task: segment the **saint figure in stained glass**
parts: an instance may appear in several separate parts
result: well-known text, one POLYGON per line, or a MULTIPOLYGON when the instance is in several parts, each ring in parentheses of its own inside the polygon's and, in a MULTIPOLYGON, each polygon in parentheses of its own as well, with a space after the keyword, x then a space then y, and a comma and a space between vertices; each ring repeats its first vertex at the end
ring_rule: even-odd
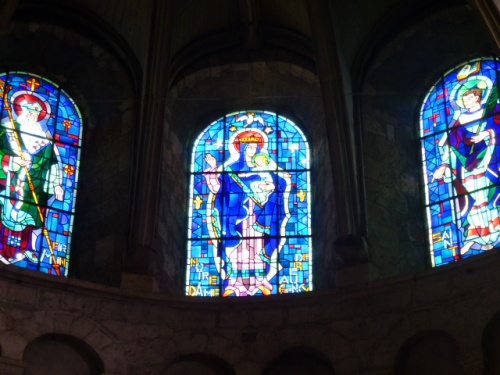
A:
POLYGON ((74 104, 65 94, 50 82, 39 77, 19 72, 15 72, 0 76, 0 91, 2 95, 2 118, 0 122, 0 158, 2 166, 0 173, 0 261, 6 264, 12 264, 59 275, 66 275, 69 255, 69 242, 72 224, 79 151, 80 129, 80 116, 74 104))
POLYGON ((211 296, 249 296, 306 291, 311 289, 310 258, 310 240, 309 190, 308 153, 307 144, 301 132, 288 120, 267 112, 246 112, 228 116, 212 124, 198 138, 193 157, 190 219, 187 288, 188 295, 211 296))
POLYGON ((7 245, 0 249, 0 253, 7 259, 26 257, 31 260, 36 261, 35 244, 42 231, 45 215, 45 208, 49 199, 53 197, 59 201, 63 199, 64 191, 62 187, 62 168, 58 152, 51 140, 51 134, 46 130, 44 131, 40 122, 45 120, 51 113, 50 104, 42 97, 24 90, 15 92, 12 96, 7 118, 3 119, 0 125, 0 156, 3 168, 0 172, 0 188, 3 193, 0 197, 2 230, 4 235, 11 238, 19 238, 26 243, 20 248, 7 245))
POLYGON ((271 294, 272 288, 270 281, 278 272, 271 261, 278 250, 280 240, 277 236, 288 220, 288 202, 290 187, 290 174, 279 170, 269 154, 267 148, 268 142, 266 134, 256 129, 249 130, 243 129, 232 136, 229 142, 231 156, 219 170, 228 172, 224 174, 217 174, 218 167, 214 156, 206 154, 206 160, 210 167, 205 175, 212 195, 209 199, 213 204, 208 211, 210 231, 217 238, 218 256, 222 258, 224 265, 220 273, 225 280, 223 285, 224 295, 236 294, 241 295, 253 294, 259 290, 266 295, 271 294), (262 167, 266 167, 268 172, 261 173, 262 167))
POLYGON ((434 112, 432 116, 423 119, 423 136, 432 135, 423 139, 425 162, 424 171, 428 169, 427 179, 430 202, 429 212, 433 215, 431 225, 434 229, 432 236, 433 245, 442 246, 446 242, 446 250, 441 247, 439 261, 443 260, 442 255, 451 249, 454 260, 488 250, 498 245, 500 237, 499 197, 500 199, 499 174, 500 148, 497 144, 500 137, 500 123, 496 71, 496 61, 492 59, 484 59, 466 64, 449 73, 436 87, 424 105, 424 113, 434 112), (432 120, 434 124, 427 123, 426 120, 432 120))

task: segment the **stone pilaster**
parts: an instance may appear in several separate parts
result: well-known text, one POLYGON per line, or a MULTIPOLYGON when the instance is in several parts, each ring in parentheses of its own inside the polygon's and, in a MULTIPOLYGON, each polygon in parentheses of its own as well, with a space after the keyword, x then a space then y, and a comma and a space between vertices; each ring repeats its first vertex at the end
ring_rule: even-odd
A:
POLYGON ((152 244, 156 226, 156 213, 160 170, 161 150, 161 144, 165 111, 165 98, 167 94, 169 70, 170 50, 168 42, 172 33, 172 13, 173 1, 158 1, 154 2, 154 18, 151 31, 149 59, 144 77, 140 121, 137 131, 138 139, 135 152, 136 158, 133 174, 132 212, 130 226, 130 241, 129 248, 124 258, 126 271, 134 273, 145 274, 151 274, 150 263, 152 258, 153 248, 152 244))
POLYGON ((339 236, 355 233, 360 233, 362 222, 360 209, 361 205, 358 177, 356 151, 356 142, 345 96, 345 84, 340 66, 340 58, 337 52, 336 36, 333 28, 329 2, 321 0, 307 1, 309 16, 311 21, 311 28, 316 56, 317 68, 321 87, 326 119, 333 178, 335 182, 335 201, 337 216, 339 217, 337 230, 339 236))

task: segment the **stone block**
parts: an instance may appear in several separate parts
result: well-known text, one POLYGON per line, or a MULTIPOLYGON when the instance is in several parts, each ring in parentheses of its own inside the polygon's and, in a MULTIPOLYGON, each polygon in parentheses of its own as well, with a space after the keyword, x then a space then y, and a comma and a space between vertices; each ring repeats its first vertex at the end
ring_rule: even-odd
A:
POLYGON ((38 288, 31 286, 16 285, 12 285, 11 287, 7 289, 7 295, 10 301, 23 304, 29 305, 33 305, 38 303, 38 288))
POLYGON ((362 264, 342 269, 338 271, 335 277, 335 285, 339 288, 344 288, 348 287, 359 286, 367 284, 370 279, 370 273, 373 267, 371 264, 362 264))
POLYGON ((107 318, 111 317, 115 319, 129 319, 131 310, 133 309, 133 303, 129 302, 116 301, 110 300, 104 300, 99 303, 97 311, 95 316, 103 317, 107 317, 107 318))
POLYGON ((52 310, 59 310, 62 304, 63 294, 59 291, 49 290, 45 289, 41 289, 39 293, 39 306, 52 310))
POLYGON ((0 374, 3 375, 23 375, 27 364, 20 360, 16 360, 3 357, 0 357, 0 374))

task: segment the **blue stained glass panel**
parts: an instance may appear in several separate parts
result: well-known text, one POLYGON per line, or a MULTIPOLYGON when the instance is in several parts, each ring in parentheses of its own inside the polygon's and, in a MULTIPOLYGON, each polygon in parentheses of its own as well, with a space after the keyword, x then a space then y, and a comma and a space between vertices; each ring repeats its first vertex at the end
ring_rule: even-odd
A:
POLYGON ((82 128, 81 116, 77 107, 67 94, 54 83, 40 76, 23 72, 9 72, 0 74, 1 117, 0 124, 0 153, 3 169, 0 175, 0 261, 10 264, 51 274, 67 276, 70 253, 79 165, 82 128))
POLYGON ((287 248, 283 250, 282 262, 282 267, 279 273, 279 278, 278 293, 283 294, 304 292, 310 290, 311 280, 312 276, 310 266, 310 238, 290 238, 287 248))
POLYGON ((212 253, 211 240, 205 241, 190 241, 188 245, 190 249, 190 255, 188 258, 188 268, 189 278, 186 293, 191 296, 210 297, 214 297, 219 296, 221 279, 218 269, 220 266, 220 260, 212 253))
POLYGON ((431 89, 422 105, 420 127, 424 181, 425 185, 431 259, 434 266, 439 266, 481 253, 499 246, 500 240, 500 220, 499 216, 500 194, 500 151, 496 141, 500 136, 500 108, 498 90, 499 62, 493 58, 483 58, 469 61, 456 67, 445 74, 431 89))
POLYGON ((310 186, 309 167, 309 150, 307 140, 298 127, 286 118, 269 112, 259 111, 244 111, 230 114, 212 123, 199 135, 194 144, 192 156, 190 181, 187 272, 186 277, 186 295, 206 297, 252 296, 304 292, 312 289, 310 186))

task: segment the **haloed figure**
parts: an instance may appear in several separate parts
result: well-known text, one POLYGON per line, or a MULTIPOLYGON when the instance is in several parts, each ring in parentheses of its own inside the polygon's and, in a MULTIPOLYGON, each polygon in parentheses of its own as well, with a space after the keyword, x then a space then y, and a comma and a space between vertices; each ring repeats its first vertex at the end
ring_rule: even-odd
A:
POLYGON ((62 173, 60 159, 57 149, 53 143, 51 135, 42 124, 46 122, 50 116, 50 106, 46 100, 34 94, 25 91, 21 91, 14 94, 11 99, 12 109, 11 116, 3 119, 0 125, 0 157, 2 164, 2 168, 0 172, 0 195, 1 215, 0 236, 6 239, 0 243, 0 260, 5 263, 9 263, 26 258, 34 262, 38 260, 37 249, 37 242, 41 240, 46 208, 52 196, 59 201, 64 199, 64 191, 62 187, 62 173))
POLYGON ((219 167, 214 156, 206 154, 205 159, 209 167, 205 172, 205 177, 212 196, 208 200, 214 203, 209 208, 207 222, 211 233, 221 241, 217 241, 217 255, 222 261, 221 274, 223 281, 223 296, 231 295, 244 296, 258 293, 269 295, 273 290, 272 280, 277 274, 276 256, 282 245, 279 235, 288 220, 288 203, 290 187, 290 175, 279 171, 275 163, 265 149, 265 134, 254 129, 241 132, 232 138, 233 153, 230 159, 219 167))
POLYGON ((459 116, 450 131, 449 136, 442 139, 439 145, 443 147, 442 164, 433 174, 433 180, 450 179, 458 196, 457 203, 461 217, 464 240, 464 244, 460 250, 462 256, 474 248, 480 250, 488 250, 494 247, 500 238, 500 221, 498 209, 499 192, 495 185, 499 183, 498 174, 498 150, 496 137, 499 133, 499 126, 494 117, 485 118, 484 109, 481 103, 483 92, 480 88, 471 88, 461 95, 461 107, 465 109, 459 116))

